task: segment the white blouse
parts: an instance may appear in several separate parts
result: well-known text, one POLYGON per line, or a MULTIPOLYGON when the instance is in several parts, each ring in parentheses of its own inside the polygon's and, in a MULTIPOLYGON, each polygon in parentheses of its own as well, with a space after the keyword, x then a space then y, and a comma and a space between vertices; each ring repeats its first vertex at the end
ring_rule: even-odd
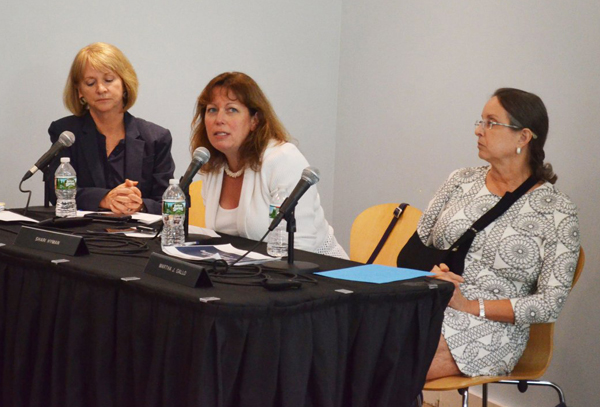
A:
POLYGON ((237 217, 238 208, 230 209, 225 209, 218 205, 215 222, 215 231, 235 236, 239 236, 236 219, 237 217))

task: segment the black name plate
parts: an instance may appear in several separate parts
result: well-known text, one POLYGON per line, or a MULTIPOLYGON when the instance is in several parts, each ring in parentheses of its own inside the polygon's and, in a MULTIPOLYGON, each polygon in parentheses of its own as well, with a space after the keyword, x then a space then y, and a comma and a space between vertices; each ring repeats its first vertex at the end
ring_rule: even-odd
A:
POLYGON ((213 285, 207 272, 204 267, 199 266, 171 257, 156 253, 152 253, 145 268, 144 272, 149 274, 172 282, 190 287, 212 287, 213 285))
POLYGON ((74 256, 89 254, 89 251, 83 237, 64 233, 34 228, 27 226, 22 226, 16 238, 15 244, 24 247, 56 253, 74 256))

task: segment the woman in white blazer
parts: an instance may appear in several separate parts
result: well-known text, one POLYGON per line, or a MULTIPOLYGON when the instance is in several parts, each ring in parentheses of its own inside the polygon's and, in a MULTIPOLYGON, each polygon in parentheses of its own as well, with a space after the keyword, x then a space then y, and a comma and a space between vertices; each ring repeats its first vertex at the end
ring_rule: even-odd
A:
MULTIPOLYGON (((191 151, 201 146, 205 147, 211 152, 211 159, 202 168, 202 195, 206 211, 206 226, 219 232, 259 240, 266 232, 270 223, 269 210, 272 195, 278 190, 287 197, 299 180, 308 163, 297 147, 289 142, 290 137, 274 112, 267 98, 253 79, 243 73, 228 72, 217 76, 209 82, 198 98, 192 128, 191 151)), ((300 200, 295 211, 297 230, 295 234, 295 248, 342 258, 348 257, 335 238, 331 227, 326 221, 317 190, 313 185, 300 200)))

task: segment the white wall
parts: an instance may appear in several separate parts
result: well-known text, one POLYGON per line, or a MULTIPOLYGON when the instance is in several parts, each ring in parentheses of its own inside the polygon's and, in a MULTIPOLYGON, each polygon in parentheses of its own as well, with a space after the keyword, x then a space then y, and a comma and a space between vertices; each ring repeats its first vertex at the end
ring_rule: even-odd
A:
MULTIPOLYGON (((352 220, 364 209, 376 203, 405 201, 423 209, 450 171, 463 166, 487 164, 478 159, 473 124, 479 118, 484 104, 496 88, 507 86, 521 88, 538 94, 546 103, 550 118, 550 131, 545 154, 559 176, 558 187, 579 205, 583 246, 587 251, 587 267, 558 321, 554 360, 545 378, 563 385, 569 406, 589 405, 598 400, 597 378, 600 374, 600 353, 598 349, 600 302, 596 300, 599 280, 595 267, 599 260, 600 223, 598 219, 600 137, 597 123, 600 110, 600 27, 600 2, 452 0, 448 1, 414 0, 395 1, 343 0, 334 208, 333 222, 339 239, 347 246, 352 220)), ((558 404, 553 390, 535 388, 522 395, 516 390, 496 387, 490 389, 490 397, 507 406, 537 406, 558 404)))
MULTIPOLYGON (((62 92, 71 62, 79 49, 92 42, 103 41, 117 45, 130 59, 139 76, 140 86, 138 101, 131 111, 133 115, 147 119, 170 129, 174 138, 173 153, 176 164, 176 176, 182 176, 190 160, 189 147, 190 126, 195 100, 208 81, 221 72, 235 70, 247 73, 256 80, 270 99, 276 111, 311 163, 323 173, 319 187, 325 212, 330 218, 333 199, 333 179, 341 8, 341 0, 322 2, 318 0, 203 1, 127 1, 107 0, 99 2, 4 0, 0 6, 0 125, 0 169, 0 201, 5 201, 8 207, 23 207, 27 196, 18 192, 18 184, 22 176, 50 145, 47 129, 51 121, 70 114, 62 105, 62 92)), ((43 200, 41 175, 37 174, 23 185, 33 191, 32 204, 41 204, 43 200)))

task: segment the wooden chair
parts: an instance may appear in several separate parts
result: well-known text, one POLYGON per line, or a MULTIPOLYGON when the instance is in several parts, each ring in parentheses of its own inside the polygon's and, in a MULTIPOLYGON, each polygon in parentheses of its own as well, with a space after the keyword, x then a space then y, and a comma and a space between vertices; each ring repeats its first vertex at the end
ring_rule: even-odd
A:
MULTIPOLYGON (((423 390, 430 391, 458 390, 463 398, 463 407, 468 407, 469 386, 484 385, 482 394, 483 402, 482 406, 487 407, 487 383, 513 384, 518 386, 519 391, 525 392, 529 385, 536 386, 548 386, 554 388, 558 393, 560 404, 556 407, 566 407, 564 394, 558 385, 548 381, 535 380, 543 376, 551 361, 553 349, 553 343, 554 323, 546 323, 542 324, 531 324, 530 337, 523 355, 509 376, 482 376, 478 377, 450 376, 437 379, 426 382, 423 390)), ((585 254, 581 248, 574 276, 573 287, 579 278, 585 263, 585 254)))
POLYGON ((191 183, 189 189, 191 201, 191 204, 189 212, 189 224, 194 226, 205 227, 205 208, 203 202, 201 193, 202 185, 202 181, 200 180, 191 183))
MULTIPOLYGON (((358 215, 354 221, 351 229, 350 244, 350 259, 357 262, 366 263, 389 225, 394 215, 394 209, 398 207, 398 204, 390 203, 372 206, 358 215)), ((408 205, 398 221, 379 254, 373 263, 390 266, 396 266, 397 257, 401 249, 406 243, 415 231, 422 212, 416 208, 408 205)))

